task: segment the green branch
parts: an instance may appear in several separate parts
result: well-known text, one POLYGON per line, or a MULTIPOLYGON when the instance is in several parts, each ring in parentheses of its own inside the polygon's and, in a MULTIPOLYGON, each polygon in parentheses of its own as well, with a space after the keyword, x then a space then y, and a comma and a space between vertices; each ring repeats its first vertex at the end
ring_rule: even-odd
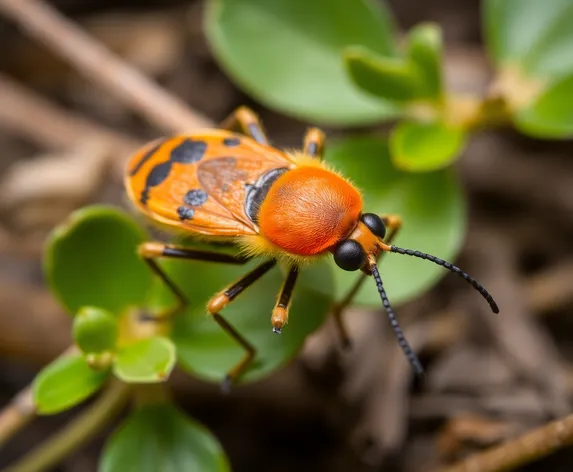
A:
POLYGON ((90 406, 74 420, 48 440, 29 453, 20 461, 6 469, 9 472, 31 472, 48 470, 88 441, 116 416, 126 403, 130 389, 128 385, 118 382, 112 382, 106 391, 90 406))

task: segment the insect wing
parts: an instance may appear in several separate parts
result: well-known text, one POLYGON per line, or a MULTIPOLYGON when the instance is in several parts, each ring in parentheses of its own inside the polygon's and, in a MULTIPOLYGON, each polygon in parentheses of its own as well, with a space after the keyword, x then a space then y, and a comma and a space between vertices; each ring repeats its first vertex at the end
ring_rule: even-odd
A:
POLYGON ((244 203, 249 186, 253 185, 262 174, 275 168, 294 166, 283 153, 269 146, 263 146, 245 137, 228 132, 214 131, 165 139, 151 143, 134 156, 129 164, 126 185, 129 196, 141 211, 160 223, 207 235, 232 236, 256 234, 256 228, 245 212, 244 203))

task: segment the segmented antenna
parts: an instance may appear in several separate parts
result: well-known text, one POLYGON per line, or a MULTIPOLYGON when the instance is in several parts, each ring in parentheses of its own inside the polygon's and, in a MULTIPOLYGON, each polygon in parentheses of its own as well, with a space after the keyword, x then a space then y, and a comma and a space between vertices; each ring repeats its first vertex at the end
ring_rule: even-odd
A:
POLYGON ((390 251, 399 254, 412 256, 431 261, 459 275, 472 285, 485 299, 494 313, 499 313, 499 308, 487 290, 478 282, 458 267, 450 263, 431 255, 417 251, 402 248, 392 245, 390 247, 390 251))
POLYGON ((399 345, 402 349, 417 375, 424 376, 424 370, 418 358, 406 339, 403 331, 399 324, 395 314, 391 306, 386 293, 378 270, 376 265, 372 264, 371 268, 372 274, 374 279, 383 304, 388 316, 391 325, 399 345))

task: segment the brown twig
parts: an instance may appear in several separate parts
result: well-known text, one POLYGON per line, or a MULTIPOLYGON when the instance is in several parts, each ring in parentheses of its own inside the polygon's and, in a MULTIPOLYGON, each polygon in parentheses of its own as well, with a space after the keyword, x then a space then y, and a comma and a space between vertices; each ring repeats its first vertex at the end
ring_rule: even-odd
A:
POLYGON ((0 74, 0 126, 39 145, 56 151, 67 150, 83 142, 90 137, 110 144, 120 153, 129 153, 139 145, 137 141, 115 131, 109 129, 91 120, 67 110, 61 108, 30 90, 23 87, 4 75, 0 74))
POLYGON ((450 467, 443 468, 438 472, 506 472, 547 456, 557 450, 573 443, 573 414, 561 419, 550 423, 542 427, 522 435, 501 445, 492 448, 481 453, 476 454, 450 467))
POLYGON ((32 397, 32 390, 30 385, 15 396, 11 401, 0 413, 0 447, 4 445, 9 439, 30 422, 34 417, 36 410, 32 397))
POLYGON ((176 132, 209 126, 209 120, 198 113, 193 111, 184 103, 151 81, 132 67, 110 52, 76 25, 62 16, 50 6, 38 0, 0 0, 0 12, 18 24, 30 35, 68 61, 87 77, 105 88, 120 100, 137 110, 158 127, 169 132, 176 132))
POLYGON ((542 314, 552 310, 563 308, 573 301, 573 287, 571 283, 573 279, 573 259, 567 259, 549 267, 543 271, 535 274, 527 279, 526 284, 530 307, 537 313, 542 314))

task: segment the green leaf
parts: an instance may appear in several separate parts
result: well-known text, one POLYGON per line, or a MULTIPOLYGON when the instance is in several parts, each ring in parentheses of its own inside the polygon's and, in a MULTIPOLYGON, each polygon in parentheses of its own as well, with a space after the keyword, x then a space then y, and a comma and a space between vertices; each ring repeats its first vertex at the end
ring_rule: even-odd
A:
POLYGON ((140 383, 157 382, 162 382, 167 380, 176 363, 176 350, 174 344, 170 339, 159 336, 141 340, 123 347, 119 351, 116 357, 114 367, 114 372, 117 377, 126 382, 140 383))
MULTIPOLYGON (((333 289, 332 273, 327 263, 323 262, 302 269, 294 291, 289 323, 284 327, 281 336, 272 332, 271 314, 286 273, 279 268, 274 268, 222 310, 221 315, 256 348, 257 354, 254 363, 241 380, 248 381, 259 379, 282 366, 295 356, 301 348, 307 336, 314 331, 323 323, 331 305, 333 289)), ((191 373, 207 380, 221 382, 229 370, 242 359, 245 353, 242 347, 207 314, 206 307, 208 299, 264 261, 258 259, 243 266, 230 266, 223 264, 189 261, 166 261, 162 264, 192 302, 184 314, 176 318, 171 336, 177 347, 178 360, 181 366, 191 373)), ((161 285, 158 297, 164 305, 173 306, 165 301, 165 291, 161 285)))
POLYGON ((434 171, 448 166, 459 156, 466 142, 466 132, 462 129, 450 127, 440 122, 427 123, 409 122, 403 121, 393 128, 389 143, 393 163, 402 170, 421 172, 434 171))
POLYGON ((420 24, 411 30, 408 35, 407 42, 407 59, 417 66, 421 77, 419 88, 419 96, 426 98, 439 99, 443 93, 442 62, 442 32, 439 26, 432 24, 420 24))
POLYGON ((499 65, 517 65, 528 75, 547 77, 557 77, 573 72, 573 56, 570 52, 573 48, 573 2, 569 0, 485 0, 483 16, 486 42, 490 53, 499 65))
POLYGON ((254 98, 270 108, 301 119, 335 125, 353 125, 377 122, 382 119, 396 116, 398 110, 392 105, 379 100, 373 101, 354 86, 345 71, 341 55, 343 48, 351 45, 364 46, 381 55, 394 56, 394 26, 390 15, 381 2, 365 0, 242 0, 210 0, 207 5, 204 28, 212 50, 219 63, 235 82, 254 98))
POLYGON ((379 98, 391 101, 410 101, 418 96, 421 85, 418 68, 413 63, 399 58, 382 56, 362 47, 349 47, 344 50, 344 60, 349 73, 353 81, 363 90, 379 98))
POLYGON ((44 263, 46 276, 53 290, 66 308, 73 314, 83 306, 96 306, 117 314, 130 305, 139 305, 145 300, 152 281, 152 276, 147 266, 137 255, 137 245, 146 239, 145 234, 125 213, 111 207, 101 206, 92 206, 76 211, 67 221, 53 232, 48 242, 44 263))
MULTIPOLYGON (((382 214, 396 214, 402 217, 403 226, 394 243, 401 247, 423 251, 452 262, 462 245, 466 226, 466 207, 462 192, 451 168, 430 173, 411 173, 398 170, 391 164, 387 144, 382 140, 372 137, 356 137, 328 143, 325 159, 353 181, 364 192, 364 211, 382 214)), ((394 305, 410 299, 427 290, 448 272, 444 269, 427 261, 395 254, 386 254, 381 261, 380 270, 388 296, 394 305)), ((370 280, 363 285, 356 299, 356 304, 380 307, 381 303, 374 282, 370 280)), ((331 260, 335 276, 337 298, 342 298, 359 275, 338 269, 331 260)))
POLYGON ((118 335, 118 325, 116 317, 108 311, 95 307, 83 307, 79 311, 74 320, 73 329, 73 336, 76 343, 84 353, 100 353, 104 351, 113 350, 115 347, 118 335))
POLYGON ((33 385, 33 397, 39 414, 54 414, 68 409, 80 403, 89 397, 99 389, 109 376, 109 371, 96 371, 90 368, 82 355, 78 353, 57 359, 42 370, 35 379, 33 385))
POLYGON ((541 94, 533 103, 517 112, 514 118, 516 127, 524 133, 533 136, 541 138, 561 138, 568 137, 573 135, 573 75, 572 75, 554 83, 541 94))
POLYGON ((187 417, 172 405, 155 405, 144 407, 130 416, 106 443, 98 469, 101 472, 230 472, 229 462, 219 442, 205 427, 187 417))

